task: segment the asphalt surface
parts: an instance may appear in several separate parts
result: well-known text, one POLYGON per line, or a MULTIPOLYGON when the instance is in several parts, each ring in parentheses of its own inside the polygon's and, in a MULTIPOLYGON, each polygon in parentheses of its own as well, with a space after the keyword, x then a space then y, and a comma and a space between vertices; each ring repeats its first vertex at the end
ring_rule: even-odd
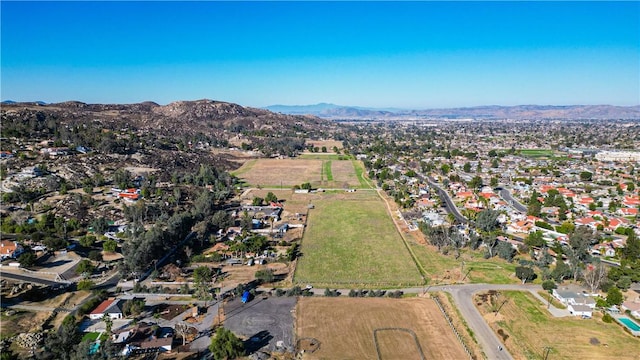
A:
POLYGON ((27 282, 41 285, 50 286, 62 285, 65 283, 62 283, 37 277, 19 274, 12 273, 4 271, 0 273, 0 277, 17 281, 27 282))
POLYGON ((449 194, 438 185, 432 177, 426 177, 426 181, 437 190, 439 196, 443 201, 444 206, 447 212, 453 214, 456 220, 461 223, 465 224, 469 222, 468 219, 461 214, 453 202, 449 194))
POLYGON ((499 194, 507 203, 518 211, 525 213, 527 212, 527 207, 522 204, 519 202, 514 198, 513 197, 508 189, 501 187, 499 188, 495 188, 499 190, 499 194))
POLYGON ((228 302, 224 307, 225 317, 224 324, 225 328, 248 338, 246 344, 253 352, 263 348, 272 351, 283 350, 276 347, 277 341, 283 341, 285 347, 291 351, 294 347, 294 320, 292 312, 297 301, 297 297, 269 297, 265 299, 259 296, 243 304, 239 298, 228 302))

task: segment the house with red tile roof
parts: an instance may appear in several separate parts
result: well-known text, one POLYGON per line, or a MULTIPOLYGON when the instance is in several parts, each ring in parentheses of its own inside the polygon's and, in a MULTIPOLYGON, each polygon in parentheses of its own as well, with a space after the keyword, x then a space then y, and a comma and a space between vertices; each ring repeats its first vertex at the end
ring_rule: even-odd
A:
POLYGON ((575 225, 578 226, 587 226, 593 229, 596 229, 597 225, 601 223, 601 222, 591 217, 586 217, 584 218, 579 218, 575 220, 574 221, 575 225))
POLYGON ((23 247, 18 243, 14 241, 2 240, 0 243, 0 259, 5 259, 14 258, 14 259, 21 255, 24 251, 23 247))
POLYGON ((634 216, 638 215, 638 208, 619 208, 617 211, 617 213, 621 214, 623 216, 634 216))
POLYGON ((116 299, 113 298, 105 300, 101 303, 89 314, 89 318, 93 320, 101 319, 104 316, 108 316, 114 319, 120 319, 124 317, 123 311, 123 307, 125 300, 121 299, 116 299))
POLYGON ((640 205, 640 196, 636 195, 633 195, 629 196, 625 196, 623 202, 624 205, 630 207, 638 207, 636 206, 640 205))

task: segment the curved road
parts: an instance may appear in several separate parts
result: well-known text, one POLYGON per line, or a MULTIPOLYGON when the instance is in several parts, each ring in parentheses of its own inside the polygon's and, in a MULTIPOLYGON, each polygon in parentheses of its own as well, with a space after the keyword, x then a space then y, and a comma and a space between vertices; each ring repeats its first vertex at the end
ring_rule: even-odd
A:
POLYGON ((469 222, 467 218, 463 216, 453 202, 451 198, 448 193, 439 186, 434 179, 427 175, 426 181, 437 190, 439 196, 443 201, 445 208, 447 212, 453 214, 456 220, 461 223, 465 224, 469 222))
POLYGON ((517 210, 521 212, 526 213, 527 211, 527 207, 522 204, 512 196, 509 190, 503 187, 499 187, 495 188, 499 193, 500 197, 506 201, 511 206, 517 210))

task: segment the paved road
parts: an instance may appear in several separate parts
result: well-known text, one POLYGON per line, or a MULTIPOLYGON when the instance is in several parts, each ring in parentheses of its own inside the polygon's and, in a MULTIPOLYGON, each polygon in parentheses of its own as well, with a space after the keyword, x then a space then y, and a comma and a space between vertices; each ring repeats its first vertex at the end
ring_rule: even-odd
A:
POLYGON ((45 279, 27 275, 17 274, 5 271, 0 272, 0 277, 17 281, 27 282, 37 284, 48 286, 66 285, 66 283, 63 283, 45 279))
POLYGON ((457 221, 463 224, 465 224, 469 222, 467 218, 463 216, 453 202, 451 198, 448 193, 439 186, 433 178, 428 176, 426 177, 426 181, 437 190, 439 196, 443 201, 445 208, 448 213, 452 213, 457 221))
POLYGON ((509 205, 513 207, 517 210, 521 212, 526 213, 527 211, 527 207, 522 204, 512 196, 509 190, 503 187, 499 187, 495 189, 498 190, 499 194, 509 205))
POLYGON ((454 286, 445 288, 445 291, 451 293, 462 316, 472 330, 476 339, 483 350, 487 358, 493 360, 505 359, 509 360, 513 358, 509 352, 504 348, 504 345, 485 321, 473 302, 473 294, 480 291, 493 290, 523 290, 523 285, 498 285, 472 284, 474 285, 454 286), (503 350, 498 349, 503 348, 503 350))

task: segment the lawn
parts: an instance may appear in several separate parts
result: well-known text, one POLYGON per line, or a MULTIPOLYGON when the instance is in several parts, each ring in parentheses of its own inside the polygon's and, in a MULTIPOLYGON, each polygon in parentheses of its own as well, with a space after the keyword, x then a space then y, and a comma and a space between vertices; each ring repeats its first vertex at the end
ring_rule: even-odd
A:
POLYGON ((295 274, 294 281, 301 284, 311 283, 317 286, 348 287, 365 287, 369 288, 382 287, 417 285, 421 284, 421 277, 391 219, 384 204, 375 192, 363 191, 350 193, 328 193, 313 201, 314 209, 309 211, 308 226, 303 237, 301 249, 302 256, 298 262, 295 274))
POLYGON ((521 149, 523 150, 519 150, 521 156, 537 158, 540 157, 553 157, 554 155, 554 151, 549 149, 521 149))
POLYGON ((459 258, 455 259, 453 254, 445 255, 438 253, 435 247, 409 242, 409 245, 420 262, 430 276, 429 284, 462 282, 469 283, 483 283, 504 284, 517 283, 521 282, 515 276, 515 271, 516 263, 509 263, 497 257, 490 259, 484 259, 481 251, 473 251, 469 249, 463 249, 459 258))
POLYGON ((543 305, 528 292, 505 291, 500 293, 500 297, 508 300, 501 308, 498 315, 494 316, 489 305, 485 302, 479 308, 498 336, 502 337, 507 348, 516 359, 542 359, 544 347, 551 347, 548 359, 638 359, 638 350, 640 346, 640 340, 626 333, 621 327, 614 323, 604 323, 599 314, 594 313, 594 319, 582 319, 578 317, 572 317, 554 318, 548 314, 543 305))
MULTIPOLYGON (((89 333, 85 333, 82 338, 81 341, 90 341, 92 342, 98 339, 98 336, 101 334, 98 332, 87 332, 89 333)), ((108 335, 106 333, 102 333, 101 337, 100 335, 100 340, 103 341, 107 340, 108 339, 108 335)))

